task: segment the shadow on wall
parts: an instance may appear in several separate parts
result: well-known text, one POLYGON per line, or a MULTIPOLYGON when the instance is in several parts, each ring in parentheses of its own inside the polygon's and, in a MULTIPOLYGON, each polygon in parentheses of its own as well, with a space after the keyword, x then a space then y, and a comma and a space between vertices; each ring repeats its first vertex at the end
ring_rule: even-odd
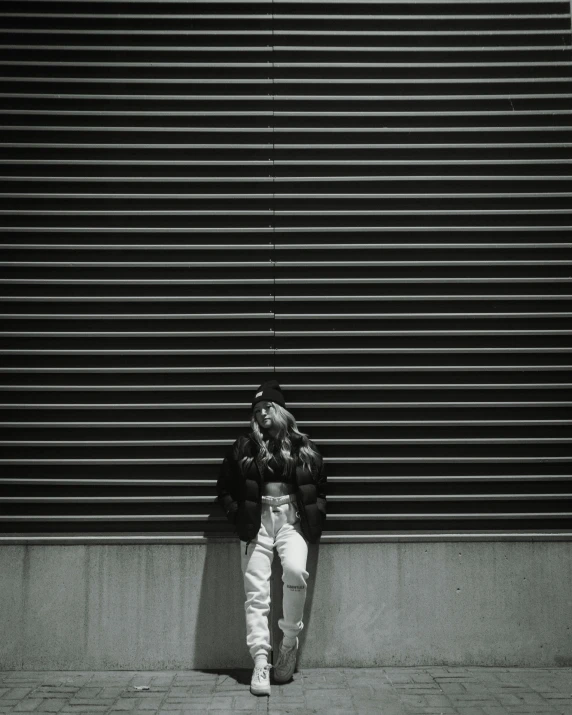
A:
MULTIPOLYGON (((240 543, 237 537, 233 539, 212 537, 205 532, 207 542, 203 550, 204 556, 202 574, 200 581, 200 593, 196 618, 193 669, 242 668, 250 667, 250 657, 246 644, 246 634, 244 614, 244 591, 240 566, 240 543)), ((210 510, 209 520, 217 520, 216 527, 221 514, 220 506, 213 504, 210 510)))
MULTIPOLYGON (((246 645, 246 632, 244 606, 245 599, 243 581, 240 565, 241 558, 239 537, 231 541, 205 535, 208 540, 203 552, 204 557, 195 633, 193 668, 210 670, 242 668, 251 670, 252 660, 246 645)), ((277 623, 282 614, 283 585, 280 559, 276 551, 272 565, 270 625, 274 661, 282 636, 277 623)), ((300 635, 300 655, 303 655, 305 640, 317 637, 311 630, 311 618, 315 583, 318 566, 319 544, 309 544, 307 569, 309 573, 307 598, 304 613, 304 628, 300 635)), ((219 507, 214 504, 208 519, 220 516, 219 507)))

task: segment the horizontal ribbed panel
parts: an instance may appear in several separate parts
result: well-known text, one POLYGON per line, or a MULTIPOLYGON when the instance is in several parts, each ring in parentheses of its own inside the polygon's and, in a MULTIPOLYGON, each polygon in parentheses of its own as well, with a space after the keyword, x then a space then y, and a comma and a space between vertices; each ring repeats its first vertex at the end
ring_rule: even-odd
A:
POLYGON ((563 0, 339 0, 317 1, 6 0, 0 9, 0 315, 0 529, 6 538, 133 535, 199 538, 232 533, 213 501, 215 480, 225 447, 248 428, 250 400, 260 381, 275 375, 283 386, 288 406, 325 457, 330 484, 326 539, 424 538, 567 535, 572 527, 571 461, 572 349, 572 108, 570 3, 563 0))

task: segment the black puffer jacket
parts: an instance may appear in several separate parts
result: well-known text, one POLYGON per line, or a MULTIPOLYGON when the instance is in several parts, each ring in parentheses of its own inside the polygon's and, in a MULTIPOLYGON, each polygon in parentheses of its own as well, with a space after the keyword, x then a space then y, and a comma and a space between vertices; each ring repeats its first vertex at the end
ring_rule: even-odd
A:
MULTIPOLYGON (((240 436, 227 451, 221 466, 217 483, 217 500, 223 508, 240 539, 247 542, 256 538, 261 524, 261 500, 263 476, 257 460, 258 446, 248 433, 240 436), (245 474, 241 473, 237 459, 240 454, 255 457, 245 474)), ((321 456, 315 473, 310 474, 306 467, 298 466, 295 471, 296 500, 300 517, 302 533, 308 542, 313 543, 319 541, 326 516, 326 491, 327 477, 321 456)), ((310 444, 315 451, 320 453, 314 443, 310 439, 310 444)))

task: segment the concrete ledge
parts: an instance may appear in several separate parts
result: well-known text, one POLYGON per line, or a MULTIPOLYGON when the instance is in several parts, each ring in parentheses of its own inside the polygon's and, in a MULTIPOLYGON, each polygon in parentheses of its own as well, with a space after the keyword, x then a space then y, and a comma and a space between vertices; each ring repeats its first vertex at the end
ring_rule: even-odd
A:
MULTIPOLYGON (((572 552, 567 542, 521 534, 520 540, 476 539, 421 540, 406 542, 401 539, 379 543, 325 542, 311 549, 308 569, 311 575, 304 631, 301 638, 300 667, 358 667, 435 665, 557 667, 572 665, 572 552)), ((238 540, 212 540, 205 543, 16 543, 0 545, 0 670, 155 670, 250 667, 246 645, 238 540)), ((275 624, 281 610, 280 572, 275 558, 273 610, 272 617, 275 624)))
MULTIPOLYGON (((321 539, 321 544, 344 543, 428 542, 435 541, 533 541, 544 540, 551 541, 572 540, 572 530, 519 530, 507 531, 491 529, 459 532, 449 531, 400 531, 395 533, 339 532, 328 532, 321 539)), ((0 535, 0 546, 10 544, 161 544, 169 543, 179 544, 209 544, 236 543, 236 536, 217 536, 198 534, 175 534, 170 532, 124 533, 88 533, 82 532, 76 534, 46 533, 26 533, 7 535, 0 535)))

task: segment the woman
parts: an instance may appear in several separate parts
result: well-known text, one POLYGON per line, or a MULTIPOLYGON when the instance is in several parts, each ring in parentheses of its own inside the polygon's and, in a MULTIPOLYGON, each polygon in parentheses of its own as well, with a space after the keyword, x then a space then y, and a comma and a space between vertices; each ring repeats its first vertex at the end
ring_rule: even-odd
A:
POLYGON ((247 637, 246 642, 254 662, 250 691, 256 695, 270 694, 268 655, 271 650, 269 624, 271 566, 275 547, 281 559, 283 570, 283 617, 278 624, 284 635, 274 667, 274 680, 279 683, 287 682, 294 672, 306 593, 308 543, 315 543, 320 538, 326 514, 326 476, 322 457, 313 442, 299 430, 293 416, 286 408, 283 394, 277 380, 269 380, 260 386, 253 399, 250 432, 238 438, 227 452, 221 467, 217 487, 218 500, 241 540, 241 562, 246 598, 245 606, 247 637))

